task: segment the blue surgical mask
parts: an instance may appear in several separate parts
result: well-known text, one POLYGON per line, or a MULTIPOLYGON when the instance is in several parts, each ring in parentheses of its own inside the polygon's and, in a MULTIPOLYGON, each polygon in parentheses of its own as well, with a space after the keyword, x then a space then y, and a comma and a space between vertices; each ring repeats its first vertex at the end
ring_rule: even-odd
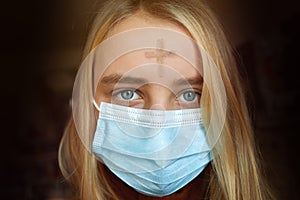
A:
POLYGON ((207 139, 205 131, 201 118, 201 109, 172 110, 146 110, 105 103, 101 103, 99 112, 99 116, 92 146, 92 149, 96 156, 119 178, 140 193, 147 195, 160 197, 172 194, 186 185, 199 175, 212 159, 210 148, 207 139))

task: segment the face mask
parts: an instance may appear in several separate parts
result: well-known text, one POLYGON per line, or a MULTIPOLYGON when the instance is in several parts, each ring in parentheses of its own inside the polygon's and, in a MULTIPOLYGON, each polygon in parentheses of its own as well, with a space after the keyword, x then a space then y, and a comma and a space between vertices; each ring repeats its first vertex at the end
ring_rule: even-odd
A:
POLYGON ((148 110, 138 109, 106 103, 101 103, 99 110, 100 112, 92 146, 92 149, 96 156, 120 179, 139 192, 147 195, 160 197, 172 194, 186 185, 199 175, 212 159, 209 145, 207 141, 205 130, 202 123, 200 109, 172 110, 148 110))

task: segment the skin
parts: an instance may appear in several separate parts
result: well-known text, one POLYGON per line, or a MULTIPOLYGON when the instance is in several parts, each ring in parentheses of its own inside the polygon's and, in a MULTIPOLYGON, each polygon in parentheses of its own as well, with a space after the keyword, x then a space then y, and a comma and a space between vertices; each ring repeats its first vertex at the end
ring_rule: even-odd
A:
MULTIPOLYGON (((200 106, 200 100, 202 85, 202 78, 198 70, 182 59, 180 57, 168 54, 161 60, 152 57, 146 56, 149 50, 142 50, 124 55, 111 64, 105 71, 100 80, 96 92, 95 99, 98 105, 103 102, 113 103, 121 105, 144 109, 156 109, 169 110, 195 108, 200 106), (182 84, 177 85, 173 82, 180 79, 190 80, 182 84), (138 66, 152 62, 152 66, 137 68, 138 66), (147 80, 139 83, 137 79, 142 77, 147 80), (163 82, 169 78, 171 83, 163 82), (130 77, 131 81, 125 81, 130 77), (163 64, 163 66, 154 64, 163 64)), ((197 178, 180 190, 170 195, 161 198, 148 196, 139 193, 118 178, 105 167, 105 171, 111 186, 121 199, 128 199, 153 200, 157 199, 164 200, 170 199, 174 200, 179 199, 201 199, 206 190, 202 188, 207 188, 210 167, 206 167, 205 171, 200 174, 197 178)), ((151 17, 144 13, 140 12, 120 22, 109 31, 108 37, 131 29, 149 27, 158 27, 170 29, 184 34, 190 37, 189 33, 181 26, 164 20, 151 17)), ((155 53, 153 49, 151 53, 155 53)))

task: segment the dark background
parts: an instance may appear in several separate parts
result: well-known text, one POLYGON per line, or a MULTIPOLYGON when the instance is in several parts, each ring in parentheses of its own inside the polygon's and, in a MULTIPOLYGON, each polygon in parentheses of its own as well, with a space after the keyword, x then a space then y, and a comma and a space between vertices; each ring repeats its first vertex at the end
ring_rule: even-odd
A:
MULTIPOLYGON (((57 151, 59 142, 70 111, 69 102, 76 70, 79 65, 80 58, 88 27, 88 21, 94 12, 95 0, 47 0, 43 1, 12 1, 1 4, 0 20, 1 24, 1 80, 1 138, 0 142, 1 148, 0 172, 1 180, 0 194, 2 199, 26 199, 53 200, 68 196, 68 189, 59 172, 57 162, 57 151)), ((246 83, 250 106, 255 128, 255 135, 263 156, 267 175, 280 199, 299 199, 299 144, 298 140, 299 130, 299 71, 299 3, 295 0, 277 1, 259 0, 211 0, 210 3, 219 16, 225 27, 228 37, 233 44, 240 56, 239 63, 246 83)))

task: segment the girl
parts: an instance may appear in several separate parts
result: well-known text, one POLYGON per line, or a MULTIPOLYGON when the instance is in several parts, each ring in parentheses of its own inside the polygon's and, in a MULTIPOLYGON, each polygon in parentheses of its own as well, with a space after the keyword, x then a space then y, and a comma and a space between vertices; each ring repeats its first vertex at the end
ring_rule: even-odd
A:
POLYGON ((73 112, 61 142, 59 154, 60 167, 64 176, 75 188, 76 198, 87 200, 95 199, 102 200, 113 199, 117 200, 140 199, 218 199, 238 200, 272 199, 260 172, 250 122, 240 81, 231 49, 214 14, 201 1, 187 0, 109 0, 102 3, 93 22, 85 47, 83 63, 80 68, 74 84, 72 104, 73 112))

